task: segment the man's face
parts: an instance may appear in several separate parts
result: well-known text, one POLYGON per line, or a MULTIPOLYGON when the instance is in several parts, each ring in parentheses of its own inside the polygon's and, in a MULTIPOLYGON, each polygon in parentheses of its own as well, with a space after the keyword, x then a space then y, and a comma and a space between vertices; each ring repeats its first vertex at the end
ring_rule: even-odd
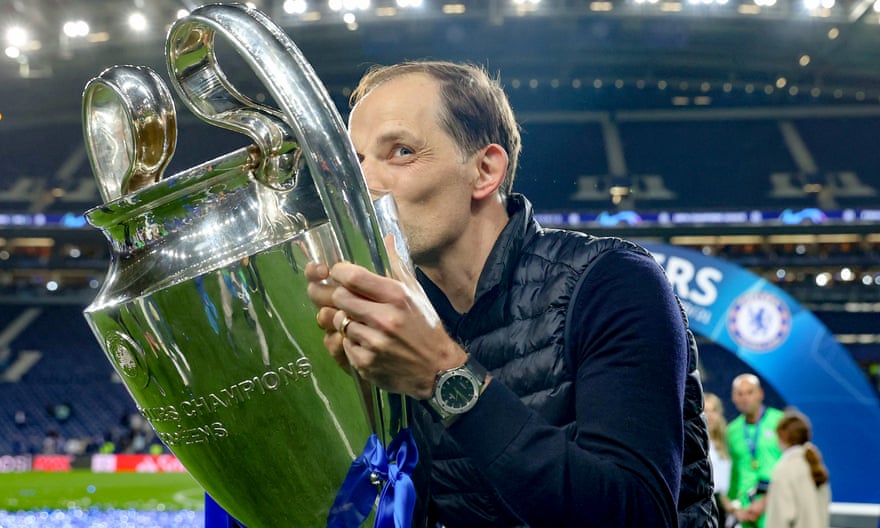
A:
POLYGON ((740 380, 732 386, 732 401, 740 412, 746 415, 755 415, 759 410, 764 398, 763 390, 758 386, 745 380, 740 380))
POLYGON ((465 160, 452 139, 439 124, 440 102, 436 80, 427 75, 415 73, 389 80, 370 91, 353 109, 349 121, 350 134, 361 163, 371 194, 392 193, 398 206, 401 227, 407 238, 414 263, 425 265, 435 262, 463 231, 470 216, 472 186, 479 173, 473 155, 465 160))

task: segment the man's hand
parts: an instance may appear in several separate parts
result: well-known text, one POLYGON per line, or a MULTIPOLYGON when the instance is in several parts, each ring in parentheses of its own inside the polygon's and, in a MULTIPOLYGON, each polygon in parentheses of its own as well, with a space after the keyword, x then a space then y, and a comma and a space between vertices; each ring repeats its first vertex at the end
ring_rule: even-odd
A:
POLYGON ((328 266, 322 263, 311 262, 306 265, 305 272, 306 277, 309 281, 308 294, 313 303, 318 307, 317 322, 319 327, 325 331, 324 345, 341 368, 348 370, 349 366, 342 344, 343 338, 337 327, 333 325, 334 316, 339 310, 333 305, 332 296, 336 286, 329 280, 330 272, 328 266))
POLYGON ((750 504, 748 509, 749 519, 747 520, 756 521, 763 515, 766 505, 766 495, 762 495, 761 497, 750 504))
POLYGON ((306 268, 306 276, 309 280, 308 295, 318 308, 317 323, 325 332, 324 345, 344 369, 350 365, 362 378, 389 392, 406 394, 421 399, 430 397, 437 372, 461 365, 466 361, 466 354, 445 331, 440 320, 414 276, 400 261, 391 245, 386 242, 395 278, 383 277, 357 265, 341 262, 328 269, 326 265, 310 263, 306 268))
POLYGON ((766 503, 766 497, 765 495, 750 504, 745 508, 737 508, 734 513, 736 519, 742 522, 755 522, 763 515, 766 503))

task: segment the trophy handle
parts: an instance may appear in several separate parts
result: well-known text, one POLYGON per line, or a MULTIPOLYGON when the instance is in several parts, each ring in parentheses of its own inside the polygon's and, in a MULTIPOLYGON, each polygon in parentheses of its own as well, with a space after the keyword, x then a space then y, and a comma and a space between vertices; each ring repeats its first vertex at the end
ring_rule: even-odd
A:
POLYGON ((176 116, 173 100, 167 87, 158 74, 149 68, 137 66, 115 66, 105 70, 86 84, 83 96, 83 123, 86 148, 102 199, 107 203, 160 180, 174 152, 177 137, 176 116))
MULTIPOLYGON (((378 274, 389 274, 388 258, 360 165, 340 115, 311 66, 285 32, 261 12, 241 4, 215 4, 200 7, 176 22, 169 31, 166 54, 172 84, 190 110, 207 122, 245 134, 255 141, 263 160, 286 156, 294 146, 308 168, 331 224, 343 230, 340 245, 344 258, 370 262, 378 274), (215 57, 215 36, 222 36, 251 68, 280 107, 280 111, 255 103, 240 93, 225 76, 215 57), (297 145, 292 144, 291 130, 297 145)), ((255 177, 265 185, 289 189, 295 176, 291 162, 264 163, 255 171, 255 177)))
MULTIPOLYGON (((247 135, 256 143, 259 159, 253 174, 258 182, 282 192, 294 188, 300 166, 306 165, 329 220, 336 233, 342 258, 370 266, 377 274, 392 275, 387 252, 382 242, 383 230, 379 222, 354 149, 337 109, 311 66, 285 32, 261 12, 241 4, 214 4, 199 7, 173 24, 168 34, 166 56, 171 82, 187 107, 205 122, 247 135), (244 96, 229 80, 220 67, 215 52, 215 39, 222 36, 250 67, 279 106, 280 110, 261 105, 244 96)), ((392 395, 366 384, 356 375, 356 382, 371 396, 366 402, 371 425, 385 442, 408 424, 402 395, 392 395)))

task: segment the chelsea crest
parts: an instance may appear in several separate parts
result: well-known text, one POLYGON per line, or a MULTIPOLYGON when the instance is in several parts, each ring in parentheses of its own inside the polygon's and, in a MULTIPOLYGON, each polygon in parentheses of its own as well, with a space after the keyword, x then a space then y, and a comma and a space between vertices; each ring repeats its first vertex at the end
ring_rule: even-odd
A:
POLYGON ((727 325, 730 336, 738 345, 757 351, 768 351, 775 348, 785 341, 791 331, 791 311, 784 301, 772 293, 759 291, 745 293, 736 298, 727 315, 727 325))

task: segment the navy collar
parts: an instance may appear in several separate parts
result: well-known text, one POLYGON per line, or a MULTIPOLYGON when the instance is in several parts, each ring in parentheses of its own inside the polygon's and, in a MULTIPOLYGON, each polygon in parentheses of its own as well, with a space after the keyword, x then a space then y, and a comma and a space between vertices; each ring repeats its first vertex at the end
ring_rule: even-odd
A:
MULTIPOLYGON (((478 281, 474 306, 478 306, 482 297, 499 287, 508 284, 511 276, 519 260, 519 254, 528 239, 541 229, 534 219, 533 210, 529 201, 522 194, 512 193, 507 199, 508 222, 497 239, 487 259, 478 281)), ((417 269, 417 276, 431 302, 448 328, 454 328, 463 314, 459 314, 452 306, 445 294, 421 271, 417 269)))

